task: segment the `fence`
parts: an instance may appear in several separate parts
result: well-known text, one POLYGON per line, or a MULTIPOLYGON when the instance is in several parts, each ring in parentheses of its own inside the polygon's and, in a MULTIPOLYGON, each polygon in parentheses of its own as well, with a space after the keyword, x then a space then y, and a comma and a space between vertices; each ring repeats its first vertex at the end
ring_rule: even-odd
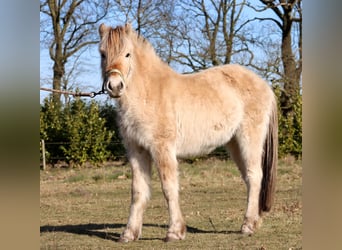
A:
POLYGON ((40 143, 42 154, 42 165, 44 171, 46 168, 46 160, 45 145, 45 141, 43 140, 41 140, 40 143))
MULTIPOLYGON (((41 160, 40 164, 42 169, 45 170, 47 165, 47 158, 49 159, 49 163, 50 162, 56 163, 52 165, 58 165, 58 162, 62 162, 66 163, 68 159, 64 156, 51 156, 47 157, 47 153, 46 146, 49 145, 66 145, 71 143, 69 142, 54 142, 42 140, 40 142, 40 147, 41 147, 40 151, 41 155, 40 160, 41 160)), ((184 159, 183 160, 191 162, 195 160, 201 159, 216 158, 222 160, 229 158, 229 152, 226 151, 224 147, 220 147, 215 150, 209 154, 197 157, 184 159)), ((117 150, 119 151, 112 152, 108 160, 117 161, 127 161, 126 154, 123 150, 117 150)), ((122 146, 122 145, 121 141, 114 141, 110 143, 111 146, 118 147, 122 146)))

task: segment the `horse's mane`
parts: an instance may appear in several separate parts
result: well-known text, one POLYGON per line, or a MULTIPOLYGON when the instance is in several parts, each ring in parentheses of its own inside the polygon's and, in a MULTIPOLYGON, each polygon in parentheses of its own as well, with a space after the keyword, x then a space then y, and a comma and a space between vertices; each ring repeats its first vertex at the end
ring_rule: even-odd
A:
POLYGON ((110 28, 108 34, 107 47, 111 48, 110 53, 113 53, 113 55, 117 55, 122 51, 125 49, 125 38, 126 38, 130 39, 133 43, 141 49, 147 52, 152 52, 152 50, 154 54, 154 49, 152 45, 142 36, 135 31, 129 24, 124 25, 126 26, 118 26, 114 28, 110 28))
POLYGON ((124 34, 125 32, 124 27, 120 26, 119 26, 115 28, 110 28, 109 33, 108 31, 107 47, 111 48, 111 49, 107 51, 110 52, 116 55, 121 52, 124 48, 125 44, 124 39, 124 34))

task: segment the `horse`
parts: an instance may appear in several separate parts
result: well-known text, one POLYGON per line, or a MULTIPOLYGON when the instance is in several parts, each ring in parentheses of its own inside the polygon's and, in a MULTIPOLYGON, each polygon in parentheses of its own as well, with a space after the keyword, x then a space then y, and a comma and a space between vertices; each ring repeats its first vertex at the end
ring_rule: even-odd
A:
POLYGON ((151 44, 128 24, 115 27, 107 26, 102 23, 99 27, 101 64, 103 83, 102 88, 116 102, 119 129, 126 150, 132 173, 131 200, 128 222, 119 239, 120 243, 138 240, 142 233, 143 214, 150 196, 151 165, 155 163, 161 183, 162 190, 167 203, 169 215, 169 226, 164 241, 185 240, 186 226, 179 203, 178 159, 193 156, 206 154, 223 145, 228 151, 236 164, 247 187, 247 206, 240 232, 249 235, 253 234, 259 226, 264 213, 269 212, 274 201, 277 158, 278 136, 277 102, 271 87, 255 73, 245 67, 235 64, 216 66, 196 73, 186 74, 179 74, 159 58, 151 44))

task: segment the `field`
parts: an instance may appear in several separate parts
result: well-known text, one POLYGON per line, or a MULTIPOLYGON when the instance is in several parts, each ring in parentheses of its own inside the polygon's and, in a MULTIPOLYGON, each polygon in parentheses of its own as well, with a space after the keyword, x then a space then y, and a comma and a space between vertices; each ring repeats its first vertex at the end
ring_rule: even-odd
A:
POLYGON ((187 225, 187 235, 184 241, 166 243, 162 241, 167 231, 168 215, 166 204, 161 191, 159 179, 154 168, 152 180, 152 197, 144 216, 144 223, 141 240, 125 244, 116 242, 123 230, 128 217, 130 198, 130 170, 128 165, 117 166, 113 163, 101 168, 65 169, 49 169, 40 173, 40 249, 47 249, 302 249, 302 171, 301 162, 288 158, 279 162, 277 182, 277 191, 275 204, 270 213, 265 216, 261 228, 252 236, 245 236, 239 233, 246 207, 246 188, 235 165, 231 161, 209 160, 188 163, 184 162, 180 164, 181 206, 187 225))

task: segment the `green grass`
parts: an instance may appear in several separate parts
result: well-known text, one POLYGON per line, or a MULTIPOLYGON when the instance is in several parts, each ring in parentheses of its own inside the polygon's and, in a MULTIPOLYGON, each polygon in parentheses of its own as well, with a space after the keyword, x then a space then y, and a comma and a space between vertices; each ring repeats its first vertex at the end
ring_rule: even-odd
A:
POLYGON ((69 177, 67 181, 71 183, 84 181, 86 178, 83 173, 80 173, 73 175, 69 177))
POLYGON ((162 241, 167 231, 168 217, 167 207, 160 188, 160 182, 155 170, 152 177, 152 197, 144 216, 143 234, 141 240, 125 244, 121 244, 116 242, 125 226, 129 211, 131 178, 129 166, 76 169, 50 169, 46 171, 41 171, 40 184, 40 243, 41 249, 291 249, 302 249, 302 202, 301 197, 302 173, 301 162, 287 159, 279 162, 278 172, 277 193, 274 207, 264 218, 262 227, 252 236, 243 236, 239 232, 246 206, 246 188, 235 165, 230 162, 214 160, 201 161, 180 164, 180 184, 181 206, 188 228, 188 232, 185 241, 166 243, 162 241))

